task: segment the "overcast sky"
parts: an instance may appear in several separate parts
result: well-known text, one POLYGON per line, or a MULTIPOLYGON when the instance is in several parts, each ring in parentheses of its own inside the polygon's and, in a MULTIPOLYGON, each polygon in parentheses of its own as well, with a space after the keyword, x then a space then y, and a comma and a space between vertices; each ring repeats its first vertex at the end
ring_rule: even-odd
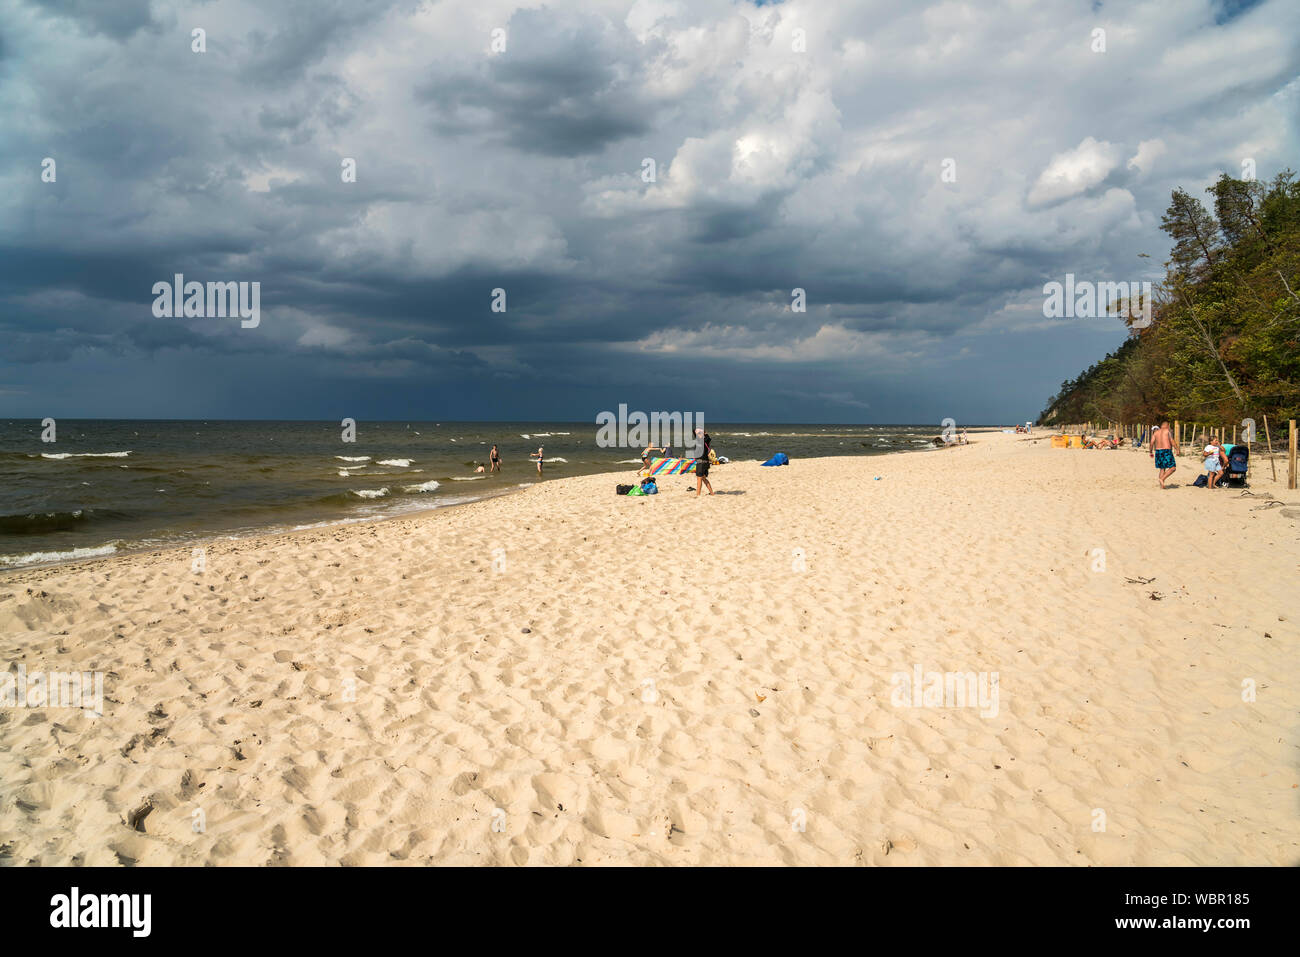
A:
POLYGON ((1058 386, 1122 342, 1119 319, 1044 319, 1042 285, 1070 274, 1099 281, 1157 279, 1170 244, 1157 225, 1176 185, 1196 192, 1250 158, 1263 179, 1300 162, 1300 2, 1169 0, 1117 3, 1022 0, 938 3, 711 0, 575 0, 523 7, 513 2, 0 0, 0 416, 590 420, 602 409, 703 411, 707 421, 994 423, 1035 417, 1058 386), (243 329, 238 319, 154 317, 152 287, 178 273, 188 280, 261 282, 261 324, 243 329), (806 290, 807 312, 791 311, 794 288, 806 290), (492 312, 493 289, 505 289, 506 312, 492 312), (194 28, 206 31, 206 52, 192 52, 194 28), (356 160, 356 183, 343 182, 344 159, 356 160), (55 160, 55 182, 41 180, 45 157, 55 160))

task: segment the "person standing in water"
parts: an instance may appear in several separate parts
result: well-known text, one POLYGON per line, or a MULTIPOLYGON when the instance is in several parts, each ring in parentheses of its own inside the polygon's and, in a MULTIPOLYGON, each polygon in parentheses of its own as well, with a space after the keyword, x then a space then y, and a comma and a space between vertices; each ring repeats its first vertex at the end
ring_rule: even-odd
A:
POLYGON ((1165 488, 1165 482, 1173 473, 1176 469, 1175 453, 1180 452, 1177 445, 1168 421, 1164 421, 1159 428, 1153 433, 1149 446, 1149 454, 1154 460, 1154 464, 1158 471, 1158 481, 1161 489, 1165 488))
POLYGON ((500 472, 501 460, 498 447, 495 443, 491 448, 490 457, 490 472, 500 472))
POLYGON ((543 473, 543 462, 544 458, 543 453, 544 447, 539 446, 538 451, 529 458, 535 458, 539 477, 541 477, 543 473))
POLYGON ((701 495, 701 486, 707 486, 709 495, 715 494, 708 479, 708 474, 710 462, 711 438, 702 428, 696 428, 695 433, 700 454, 695 458, 695 473, 697 477, 697 496, 701 495))

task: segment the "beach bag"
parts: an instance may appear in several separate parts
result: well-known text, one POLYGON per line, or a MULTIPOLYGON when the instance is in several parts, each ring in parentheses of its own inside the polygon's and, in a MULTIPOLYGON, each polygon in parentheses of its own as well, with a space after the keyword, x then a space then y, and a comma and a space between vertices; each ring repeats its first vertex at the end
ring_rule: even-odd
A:
POLYGON ((658 491, 656 483, 652 481, 649 481, 642 484, 641 489, 643 494, 650 495, 657 494, 658 491))
POLYGON ((1193 484, 1194 487, 1207 487, 1208 483, 1207 475, 1202 474, 1197 477, 1193 484))
POLYGON ((616 494, 621 495, 625 495, 629 493, 634 486, 626 484, 618 484, 616 487, 616 494))
POLYGON ((646 494, 640 486, 637 486, 630 489, 627 493, 627 495, 632 496, 642 496, 646 494))

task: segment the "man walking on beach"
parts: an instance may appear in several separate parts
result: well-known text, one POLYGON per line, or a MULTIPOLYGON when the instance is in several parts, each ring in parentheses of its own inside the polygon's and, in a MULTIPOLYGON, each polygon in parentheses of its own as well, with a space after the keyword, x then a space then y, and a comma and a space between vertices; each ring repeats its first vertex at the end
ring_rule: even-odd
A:
POLYGON ((1149 453, 1154 459, 1155 466, 1158 470, 1158 479, 1161 490, 1165 488, 1165 481, 1176 469, 1175 454, 1181 454, 1181 450, 1177 446, 1168 421, 1163 421, 1153 435, 1149 444, 1149 453))

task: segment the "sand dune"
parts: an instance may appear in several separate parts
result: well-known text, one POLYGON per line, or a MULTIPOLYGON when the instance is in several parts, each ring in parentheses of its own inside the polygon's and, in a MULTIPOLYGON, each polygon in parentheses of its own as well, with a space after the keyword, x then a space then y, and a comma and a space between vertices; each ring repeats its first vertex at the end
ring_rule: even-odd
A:
MULTIPOLYGON (((106 671, 104 716, 69 709, 0 707, 0 863, 109 864, 1296 864, 1300 859, 1297 729, 1299 510, 1261 507, 1262 498, 1188 488, 1195 462, 1184 459, 1173 490, 1161 493, 1145 453, 1060 450, 1005 434, 982 434, 967 448, 886 457, 803 460, 777 470, 742 462, 714 469, 715 497, 686 495, 687 478, 667 479, 656 498, 616 498, 616 475, 569 478, 422 517, 206 545, 206 570, 194 574, 188 548, 0 574, 0 655, 13 668, 106 671), (921 671, 998 674, 994 708, 899 706, 893 675, 921 671), (1243 701, 1243 681, 1254 681, 1256 701, 1243 701)), ((1266 466, 1253 487, 1300 508, 1300 494, 1271 483, 1266 466)))

